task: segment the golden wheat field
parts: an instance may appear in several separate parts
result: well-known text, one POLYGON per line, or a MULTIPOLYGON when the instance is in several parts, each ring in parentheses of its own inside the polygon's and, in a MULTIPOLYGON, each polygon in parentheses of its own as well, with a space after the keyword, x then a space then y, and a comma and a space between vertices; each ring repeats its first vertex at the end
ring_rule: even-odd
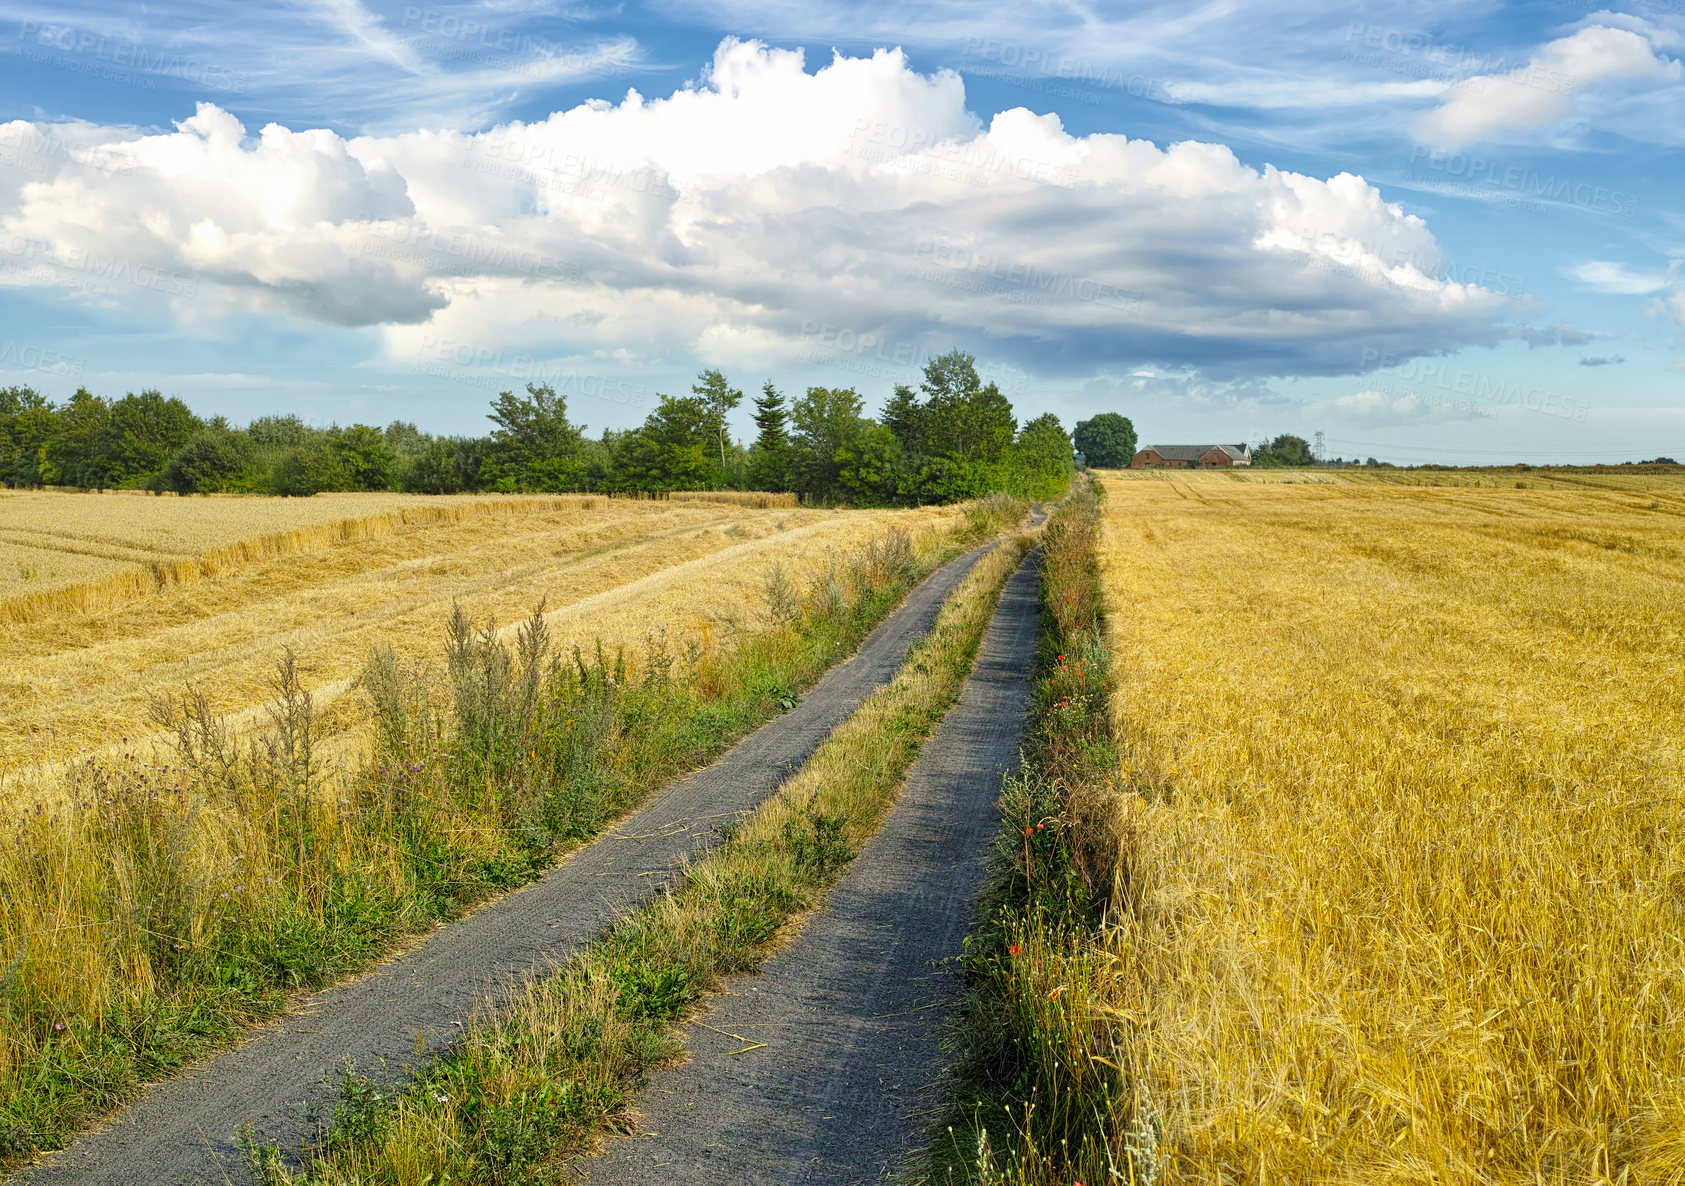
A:
MULTIPOLYGON (((1344 468, 1314 469, 1286 468, 1248 468, 1226 470, 1220 477, 1228 482, 1391 487, 1522 489, 1532 490, 1679 491, 1685 484, 1685 470, 1680 467, 1563 467, 1510 466, 1506 467, 1468 467, 1453 469, 1344 468)), ((1166 476, 1166 471, 1137 470, 1121 475, 1125 480, 1152 480, 1166 476)))
POLYGON ((1111 935, 1110 1013, 1132 1032, 1137 1081, 1162 1123, 1163 1180, 1184 1183, 1680 1183, 1685 1171, 1685 480, 1503 483, 1422 488, 1367 476, 1312 484, 1221 474, 1109 474, 1103 550, 1118 687, 1115 706, 1128 808, 1130 898, 1134 905, 1111 935))
MULTIPOLYGON (((440 654, 443 625, 455 600, 474 616, 513 625, 544 601, 558 645, 638 645, 660 623, 671 642, 731 629, 734 618, 753 613, 768 570, 777 563, 796 579, 893 523, 915 531, 947 524, 954 511, 833 511, 775 505, 779 496, 637 501, 586 495, 429 498, 388 495, 327 495, 301 500, 250 498, 170 499, 36 493, 0 497, 0 572, 24 565, 80 575, 81 585, 2 604, 16 611, 0 642, 0 774, 25 771, 149 735, 149 698, 192 684, 223 714, 247 713, 268 699, 267 677, 282 647, 293 649, 321 707, 331 706, 379 642, 408 657, 440 654), (138 560, 144 555, 170 558, 167 571, 138 560), (72 568, 90 557, 104 568, 72 568), (64 562, 39 558, 57 548, 64 562)), ((351 726, 359 709, 348 700, 326 725, 351 726)))

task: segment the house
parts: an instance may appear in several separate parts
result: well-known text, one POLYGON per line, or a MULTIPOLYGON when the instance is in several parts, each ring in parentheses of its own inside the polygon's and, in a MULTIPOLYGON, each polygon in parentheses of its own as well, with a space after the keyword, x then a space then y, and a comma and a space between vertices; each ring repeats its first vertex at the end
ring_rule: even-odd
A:
POLYGON ((1134 455, 1130 464, 1132 468, 1210 468, 1252 465, 1252 453, 1248 445, 1171 445, 1147 446, 1134 455))

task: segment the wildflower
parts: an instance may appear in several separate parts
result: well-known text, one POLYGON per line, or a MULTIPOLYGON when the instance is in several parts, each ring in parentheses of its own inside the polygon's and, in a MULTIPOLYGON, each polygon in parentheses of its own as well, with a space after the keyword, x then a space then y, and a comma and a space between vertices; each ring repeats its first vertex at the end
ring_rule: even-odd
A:
POLYGON ((55 1031, 61 1031, 65 1028, 62 1022, 55 1022, 53 1027, 55 1031))
POLYGON ((447 1102, 447 1097, 442 1094, 436 1094, 435 1097, 436 1102, 443 1103, 447 1102))
POLYGON ((1015 957, 1019 954, 1020 949, 1020 945, 1016 944, 1011 944, 1008 949, 1010 956, 1015 957))
POLYGON ((1030 827, 1026 827, 1025 831, 1025 835, 1028 836, 1032 835, 1034 829, 1030 827))
POLYGON ((1044 830, 1044 824, 1039 823, 1035 825, 1036 830, 1044 830))

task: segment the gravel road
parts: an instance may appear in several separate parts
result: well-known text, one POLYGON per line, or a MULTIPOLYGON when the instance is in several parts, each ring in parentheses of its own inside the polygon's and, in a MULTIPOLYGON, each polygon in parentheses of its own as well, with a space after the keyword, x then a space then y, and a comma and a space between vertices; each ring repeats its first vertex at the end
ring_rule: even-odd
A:
POLYGON ((687 1030, 691 1061, 656 1076, 639 1101, 642 1131, 575 1165, 576 1177, 594 1186, 876 1182, 891 1176, 942 1102, 940 1035, 962 992, 955 963, 974 913, 1004 774, 1015 768, 1026 724, 1039 622, 1038 575, 1033 557, 1010 579, 964 693, 925 747, 885 824, 848 870, 823 909, 755 975, 736 976, 687 1030))
POLYGON ((988 548, 972 550, 923 581, 848 661, 829 672, 794 708, 743 740, 715 764, 679 781, 533 884, 439 930, 414 948, 361 977, 310 997, 236 1048, 159 1084, 102 1128, 12 1179, 16 1186, 214 1186, 250 1181, 238 1153, 237 1132, 248 1124, 259 1144, 294 1151, 315 1134, 315 1117, 332 1112, 338 1071, 349 1056, 364 1072, 385 1065, 395 1077, 418 1058, 445 1049, 483 1001, 499 999, 528 972, 564 959, 672 881, 677 865, 714 844, 722 826, 755 809, 867 696, 894 676, 911 646, 929 630, 946 598, 988 548))

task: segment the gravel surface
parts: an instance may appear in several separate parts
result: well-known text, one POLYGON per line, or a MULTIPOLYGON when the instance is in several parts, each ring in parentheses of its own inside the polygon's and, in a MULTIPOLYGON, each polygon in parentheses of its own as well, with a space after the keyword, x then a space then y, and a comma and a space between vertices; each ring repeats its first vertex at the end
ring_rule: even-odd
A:
POLYGON ((1039 578, 1032 558, 1010 579, 962 698, 927 743, 884 826, 851 866, 821 911, 755 975, 736 976, 686 1030, 692 1060, 657 1076, 639 1099, 642 1131, 575 1165, 576 1177, 594 1186, 876 1182, 892 1176, 943 1101, 940 1036, 963 991, 955 962, 973 915, 986 852, 999 821, 996 806, 1004 774, 1016 768, 1027 717, 1039 621, 1039 578))
POLYGON ((249 1125, 258 1144, 292 1152, 316 1135, 319 1118, 332 1113, 340 1067, 350 1057, 365 1074, 384 1066, 395 1081, 418 1059, 447 1048, 483 1001, 499 999, 528 972, 565 959, 672 881, 677 866, 715 843, 722 826, 755 809, 867 696, 894 676, 911 646, 930 629, 944 601, 988 547, 969 552, 926 579, 849 660, 830 671, 795 707, 743 740, 714 765, 682 779, 531 885, 490 904, 360 978, 314 995, 236 1048, 161 1083, 103 1127, 11 1180, 18 1186, 69 1183, 117 1186, 217 1186, 250 1181, 238 1151, 238 1131, 249 1125))

